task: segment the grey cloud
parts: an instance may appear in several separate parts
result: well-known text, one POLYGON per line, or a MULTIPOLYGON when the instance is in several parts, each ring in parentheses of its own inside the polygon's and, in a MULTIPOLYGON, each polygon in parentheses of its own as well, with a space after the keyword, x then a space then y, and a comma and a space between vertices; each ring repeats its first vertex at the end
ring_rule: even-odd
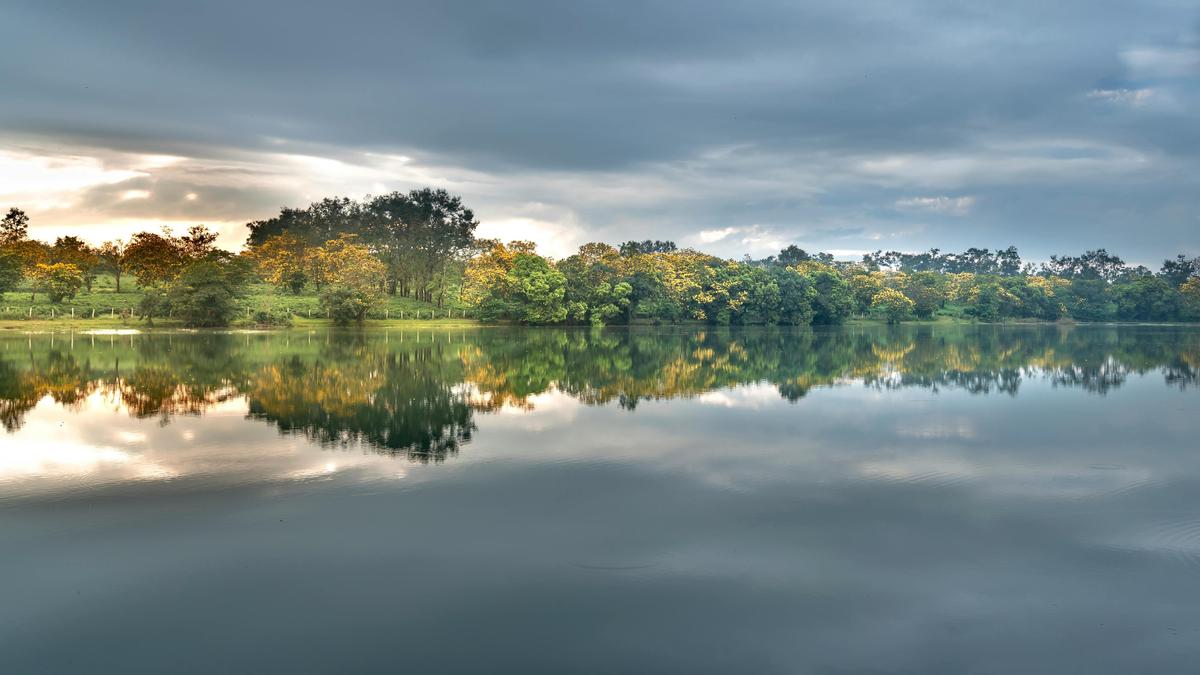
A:
MULTIPOLYGON (((179 154, 208 167, 236 157, 265 168, 279 152, 338 158, 352 165, 368 165, 363 152, 405 154, 417 165, 484 176, 460 191, 484 216, 511 217, 532 201, 572 212, 591 238, 688 237, 703 229, 752 226, 804 237, 805 247, 846 246, 843 228, 862 228, 861 248, 874 248, 872 233, 921 231, 890 243, 901 248, 1015 244, 1034 257, 1095 244, 1096 229, 1126 256, 1161 257, 1182 248, 1199 249, 1195 213, 1200 125, 1193 114, 1200 91, 1191 59, 1197 48, 1196 10, 1171 2, 970 4, 932 0, 845 5, 833 2, 528 2, 354 2, 317 8, 289 3, 15 2, 0 30, 11 56, 0 63, 0 121, 7 134, 40 136, 128 151, 179 154), (931 195, 985 195, 969 214, 893 208, 898 200, 931 195), (886 177, 862 170, 862 163, 895 156, 964 161, 886 177), (1071 162, 1030 163, 1030 157, 1063 158, 1064 147, 1095 155, 1071 162), (595 182, 625 187, 624 195, 587 190, 595 182), (647 199, 640 187, 655 184, 662 199, 647 199)), ((289 189, 226 181, 220 214, 247 219, 267 215, 279 199, 303 200, 306 177, 298 174, 289 189)), ((385 188, 407 189, 413 176, 384 174, 385 188)), ((163 193, 187 190, 186 177, 171 177, 163 193)), ((738 255, 733 238, 712 247, 715 253, 738 255)), ((208 215, 196 205, 180 205, 179 215, 208 215)))

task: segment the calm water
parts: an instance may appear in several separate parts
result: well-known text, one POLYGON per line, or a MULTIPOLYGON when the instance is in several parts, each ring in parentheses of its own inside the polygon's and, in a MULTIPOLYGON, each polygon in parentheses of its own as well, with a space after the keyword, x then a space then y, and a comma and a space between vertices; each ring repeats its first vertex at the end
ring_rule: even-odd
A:
POLYGON ((478 330, 315 333, 0 336, 0 673, 376 672, 647 673, 1193 673, 1200 652, 1200 328, 1084 327, 854 327, 840 330, 478 330))

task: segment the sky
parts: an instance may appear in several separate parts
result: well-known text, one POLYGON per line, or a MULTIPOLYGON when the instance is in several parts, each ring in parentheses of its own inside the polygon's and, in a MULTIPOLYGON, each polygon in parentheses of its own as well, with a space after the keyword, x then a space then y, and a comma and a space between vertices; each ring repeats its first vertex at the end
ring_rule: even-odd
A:
POLYGON ((230 2, 4 0, 0 15, 0 208, 22 207, 40 239, 73 234, 100 241, 162 226, 210 225, 232 249, 245 241, 245 223, 331 195, 361 196, 434 185, 460 195, 480 218, 480 236, 535 240, 546 254, 562 257, 584 242, 664 239, 726 257, 767 256, 790 244, 854 259, 867 251, 1018 247, 1027 261, 1102 247, 1150 267, 1177 253, 1200 255, 1200 5, 1179 1, 1016 0, 1001 3, 952 0, 683 2, 606 0, 230 2))

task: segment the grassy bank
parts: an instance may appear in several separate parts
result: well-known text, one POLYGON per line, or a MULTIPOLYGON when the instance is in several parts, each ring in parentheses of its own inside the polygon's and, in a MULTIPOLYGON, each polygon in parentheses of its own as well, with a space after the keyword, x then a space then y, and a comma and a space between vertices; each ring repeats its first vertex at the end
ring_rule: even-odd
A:
MULTIPOLYGON (((98 277, 90 291, 85 290, 63 303, 52 303, 46 295, 25 289, 0 294, 0 330, 26 330, 147 328, 147 323, 137 318, 137 306, 143 295, 133 279, 122 279, 120 292, 116 291, 115 279, 110 276, 98 277)), ((234 323, 253 323, 255 319, 264 316, 274 319, 286 318, 296 325, 326 326, 330 324, 320 306, 318 294, 311 292, 296 295, 279 292, 275 287, 264 284, 255 284, 245 288, 234 323)), ((404 297, 390 296, 385 298, 369 313, 370 325, 444 324, 451 325, 473 325, 463 307, 455 302, 441 306, 404 297)), ((154 320, 155 326, 171 327, 180 325, 168 317, 154 320)))

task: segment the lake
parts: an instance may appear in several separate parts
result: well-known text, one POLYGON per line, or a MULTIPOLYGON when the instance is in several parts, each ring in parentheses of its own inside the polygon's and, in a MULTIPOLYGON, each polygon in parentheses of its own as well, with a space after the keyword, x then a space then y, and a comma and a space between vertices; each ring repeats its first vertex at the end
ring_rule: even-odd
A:
POLYGON ((799 330, 658 328, 587 330, 498 328, 305 332, 0 335, 0 673, 408 672, 413 673, 1195 673, 1200 633, 1200 328, 1182 326, 904 326, 799 330))

